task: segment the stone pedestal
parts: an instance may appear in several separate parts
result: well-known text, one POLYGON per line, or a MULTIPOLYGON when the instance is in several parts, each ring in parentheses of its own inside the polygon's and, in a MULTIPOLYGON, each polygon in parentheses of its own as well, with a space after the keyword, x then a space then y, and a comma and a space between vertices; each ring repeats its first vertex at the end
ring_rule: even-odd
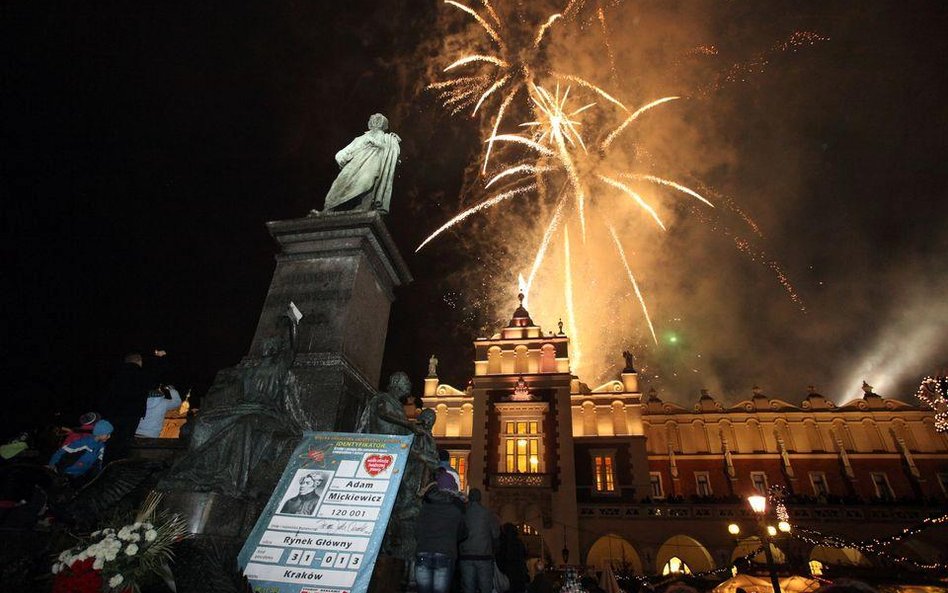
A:
POLYGON ((185 517, 195 537, 194 546, 223 541, 238 546, 251 529, 277 481, 294 443, 291 426, 312 430, 353 432, 365 402, 376 393, 394 288, 413 280, 378 212, 322 213, 299 219, 271 222, 266 225, 280 248, 273 277, 249 352, 236 367, 222 370, 201 407, 192 438, 192 446, 158 488, 165 490, 165 506, 185 517), (220 417, 240 419, 234 429, 253 431, 240 447, 253 447, 267 439, 284 445, 267 451, 271 458, 252 470, 252 487, 240 493, 204 473, 195 478, 188 466, 197 454, 225 463, 246 457, 247 451, 227 451, 227 441, 212 431, 223 425, 220 417), (272 351, 288 333, 286 313, 292 301, 303 315, 295 329, 292 363, 284 372, 292 388, 292 398, 285 391, 272 394, 256 385, 254 370, 268 364, 273 369, 272 351), (273 423, 258 422, 260 407, 287 416, 286 430, 273 428, 273 423), (210 452, 196 450, 194 443, 222 442, 210 452), (201 422, 201 413, 217 420, 201 422), (251 393, 253 413, 247 412, 251 393))
POLYGON ((303 315, 297 329, 295 374, 300 382, 304 396, 304 408, 309 411, 318 429, 328 431, 350 431, 354 429, 363 403, 378 387, 381 364, 394 288, 410 282, 413 278, 378 213, 371 212, 327 213, 304 218, 266 223, 268 229, 280 247, 272 280, 245 364, 262 356, 268 342, 281 331, 280 317, 284 315, 290 302, 294 302, 303 315))

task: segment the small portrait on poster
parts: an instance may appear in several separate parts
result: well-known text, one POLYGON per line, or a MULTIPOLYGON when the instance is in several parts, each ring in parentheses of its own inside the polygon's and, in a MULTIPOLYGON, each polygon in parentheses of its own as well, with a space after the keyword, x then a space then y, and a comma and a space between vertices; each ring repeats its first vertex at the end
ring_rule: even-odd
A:
POLYGON ((324 491, 331 478, 332 472, 315 470, 297 470, 291 483, 280 504, 278 512, 282 514, 305 515, 310 516, 314 515, 324 491))

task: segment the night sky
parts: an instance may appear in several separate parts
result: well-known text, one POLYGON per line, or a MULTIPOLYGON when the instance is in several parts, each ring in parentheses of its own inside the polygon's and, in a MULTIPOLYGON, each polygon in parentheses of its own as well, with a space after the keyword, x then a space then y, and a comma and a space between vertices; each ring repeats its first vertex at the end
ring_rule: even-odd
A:
MULTIPOLYGON (((336 171, 333 154, 365 129, 366 116, 381 110, 404 141, 389 225, 417 281, 397 293, 382 374, 404 368, 419 382, 432 351, 441 359, 442 378, 462 387, 472 370, 470 340, 507 315, 458 303, 471 271, 470 242, 448 240, 419 255, 412 252, 425 235, 459 210, 465 167, 477 158, 478 132, 469 121, 447 116, 430 93, 421 92, 442 26, 443 4, 423 0, 323 2, 55 3, 13 0, 0 7, 3 234, 3 322, 4 400, 15 412, 5 432, 44 421, 57 410, 72 415, 88 408, 127 349, 167 349, 174 383, 202 394, 220 368, 236 363, 248 348, 273 268, 274 247, 263 224, 319 208, 336 171)), ((769 232, 768 252, 781 262, 809 307, 799 315, 767 272, 734 256, 718 270, 730 307, 715 310, 715 325, 701 323, 707 303, 685 304, 694 323, 676 329, 689 339, 678 354, 655 352, 668 369, 694 367, 688 358, 700 349, 723 397, 734 399, 757 382, 798 401, 809 382, 828 388, 865 365, 881 370, 887 358, 903 356, 889 395, 909 396, 921 375, 948 361, 946 298, 948 149, 948 5, 941 2, 704 2, 708 30, 731 61, 746 59, 798 27, 820 32, 831 40, 809 50, 776 57, 763 73, 717 91, 702 103, 728 106, 693 112, 693 123, 727 144, 727 162, 702 172, 712 186, 749 206, 769 232), (720 358, 713 333, 721 331, 720 358)), ((684 401, 695 396, 693 380, 668 398, 684 401)), ((729 63, 709 63, 705 80, 713 80, 729 63)), ((634 2, 612 2, 611 11, 638 10, 634 2)), ((470 232, 502 232, 495 226, 473 225, 470 232)), ((693 19, 697 11, 685 2, 682 16, 693 19)))

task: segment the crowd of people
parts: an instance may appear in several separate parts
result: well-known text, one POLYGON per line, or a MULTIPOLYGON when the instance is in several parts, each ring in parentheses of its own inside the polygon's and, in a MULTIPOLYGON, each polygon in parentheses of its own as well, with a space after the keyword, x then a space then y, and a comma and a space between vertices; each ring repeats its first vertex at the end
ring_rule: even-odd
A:
POLYGON ((471 488, 465 497, 459 490, 460 478, 450 465, 445 451, 439 450, 440 465, 432 481, 424 491, 421 510, 416 523, 416 554, 414 564, 414 575, 418 593, 446 593, 459 591, 463 593, 545 593, 553 589, 541 569, 532 582, 527 569, 527 553, 516 526, 510 523, 501 526, 495 514, 481 504, 481 492, 476 488, 471 488))
POLYGON ((166 413, 180 406, 182 402, 180 394, 174 386, 163 383, 165 350, 154 350, 148 358, 137 352, 127 354, 98 404, 98 410, 82 414, 74 428, 65 429, 60 446, 49 459, 48 465, 51 469, 76 481, 84 481, 96 476, 106 462, 127 457, 134 438, 156 438, 160 435, 166 413))

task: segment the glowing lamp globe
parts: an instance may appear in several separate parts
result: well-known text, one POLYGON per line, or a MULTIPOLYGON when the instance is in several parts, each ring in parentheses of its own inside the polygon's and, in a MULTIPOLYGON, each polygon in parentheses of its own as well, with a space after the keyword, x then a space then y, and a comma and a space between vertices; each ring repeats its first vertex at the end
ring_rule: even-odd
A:
POLYGON ((791 525, 786 521, 779 521, 777 527, 779 531, 785 533, 789 533, 791 530, 791 525))
POLYGON ((765 496, 759 495, 753 495, 748 497, 748 501, 753 511, 757 514, 763 514, 766 510, 767 500, 765 496))
POLYGON ((773 526, 768 524, 767 529, 768 535, 773 536, 777 535, 777 529, 773 526))
POLYGON ((728 525, 728 532, 732 535, 737 536, 740 532, 740 528, 737 524, 733 523, 732 523, 728 525))

